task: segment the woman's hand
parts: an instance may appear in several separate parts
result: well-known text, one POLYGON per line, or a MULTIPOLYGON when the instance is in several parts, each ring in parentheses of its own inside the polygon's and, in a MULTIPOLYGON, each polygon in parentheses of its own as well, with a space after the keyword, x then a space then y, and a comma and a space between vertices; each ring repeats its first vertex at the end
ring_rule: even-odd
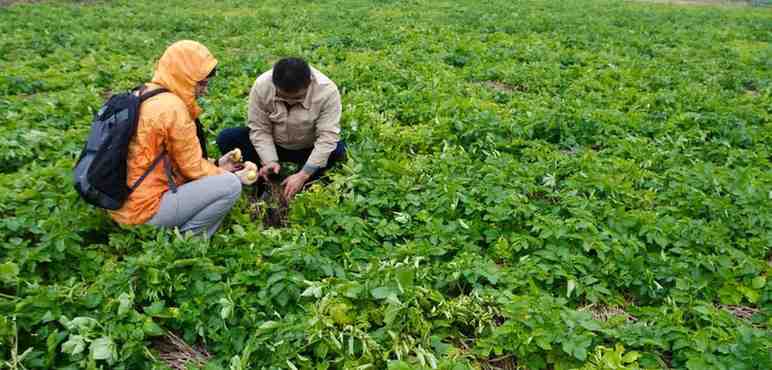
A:
POLYGON ((240 149, 237 148, 227 153, 218 160, 218 166, 224 170, 231 172, 234 172, 240 169, 239 166, 241 164, 242 156, 240 149))
POLYGON ((257 173, 258 169, 256 165, 252 162, 248 161, 244 163, 244 169, 240 170, 233 173, 241 180, 242 184, 246 185, 250 185, 256 182, 258 178, 258 174, 257 173))

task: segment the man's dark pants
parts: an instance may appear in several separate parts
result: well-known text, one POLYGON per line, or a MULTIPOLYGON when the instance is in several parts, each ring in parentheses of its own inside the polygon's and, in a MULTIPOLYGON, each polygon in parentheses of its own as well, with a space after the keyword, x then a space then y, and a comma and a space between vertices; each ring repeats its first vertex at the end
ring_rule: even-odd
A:
MULTIPOLYGON (((250 140, 248 127, 225 128, 218 136, 216 142, 221 153, 225 154, 236 148, 240 148, 244 161, 250 161, 260 166, 261 162, 256 150, 250 140)), ((295 150, 285 149, 278 145, 275 145, 280 162, 291 162, 297 164, 301 169, 314 149, 310 148, 295 150)), ((312 179, 318 179, 323 173, 337 162, 345 159, 346 147, 344 141, 339 141, 336 148, 330 155, 326 167, 317 170, 312 179)))

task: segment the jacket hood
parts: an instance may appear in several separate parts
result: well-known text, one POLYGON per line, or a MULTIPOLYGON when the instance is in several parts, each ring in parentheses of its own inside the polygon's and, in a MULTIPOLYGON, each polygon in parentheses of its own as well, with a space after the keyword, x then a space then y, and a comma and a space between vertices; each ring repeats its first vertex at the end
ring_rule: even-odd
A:
POLYGON ((182 99, 193 119, 197 118, 203 110, 197 105, 195 94, 195 87, 198 82, 204 80, 216 66, 218 62, 204 45, 195 41, 183 40, 174 43, 167 48, 157 63, 153 77, 151 82, 163 86, 182 99))

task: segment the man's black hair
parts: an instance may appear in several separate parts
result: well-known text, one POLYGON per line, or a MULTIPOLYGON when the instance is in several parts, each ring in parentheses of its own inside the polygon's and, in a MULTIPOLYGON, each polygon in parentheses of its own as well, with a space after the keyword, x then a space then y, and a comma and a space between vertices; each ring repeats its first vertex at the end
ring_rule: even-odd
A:
POLYGON ((290 93, 296 92, 309 86, 311 79, 311 71, 307 62, 300 58, 293 57, 284 58, 275 63, 273 70, 272 83, 279 89, 285 92, 290 93))

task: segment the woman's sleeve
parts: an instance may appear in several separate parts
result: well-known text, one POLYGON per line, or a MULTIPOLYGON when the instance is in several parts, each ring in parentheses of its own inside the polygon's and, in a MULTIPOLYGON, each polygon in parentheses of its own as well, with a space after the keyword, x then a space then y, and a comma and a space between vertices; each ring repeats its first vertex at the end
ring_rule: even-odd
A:
POLYGON ((183 177, 189 181, 198 179, 207 176, 217 175, 225 172, 204 158, 198 139, 195 122, 191 118, 186 110, 176 110, 166 126, 166 136, 167 150, 170 157, 175 166, 183 177))

